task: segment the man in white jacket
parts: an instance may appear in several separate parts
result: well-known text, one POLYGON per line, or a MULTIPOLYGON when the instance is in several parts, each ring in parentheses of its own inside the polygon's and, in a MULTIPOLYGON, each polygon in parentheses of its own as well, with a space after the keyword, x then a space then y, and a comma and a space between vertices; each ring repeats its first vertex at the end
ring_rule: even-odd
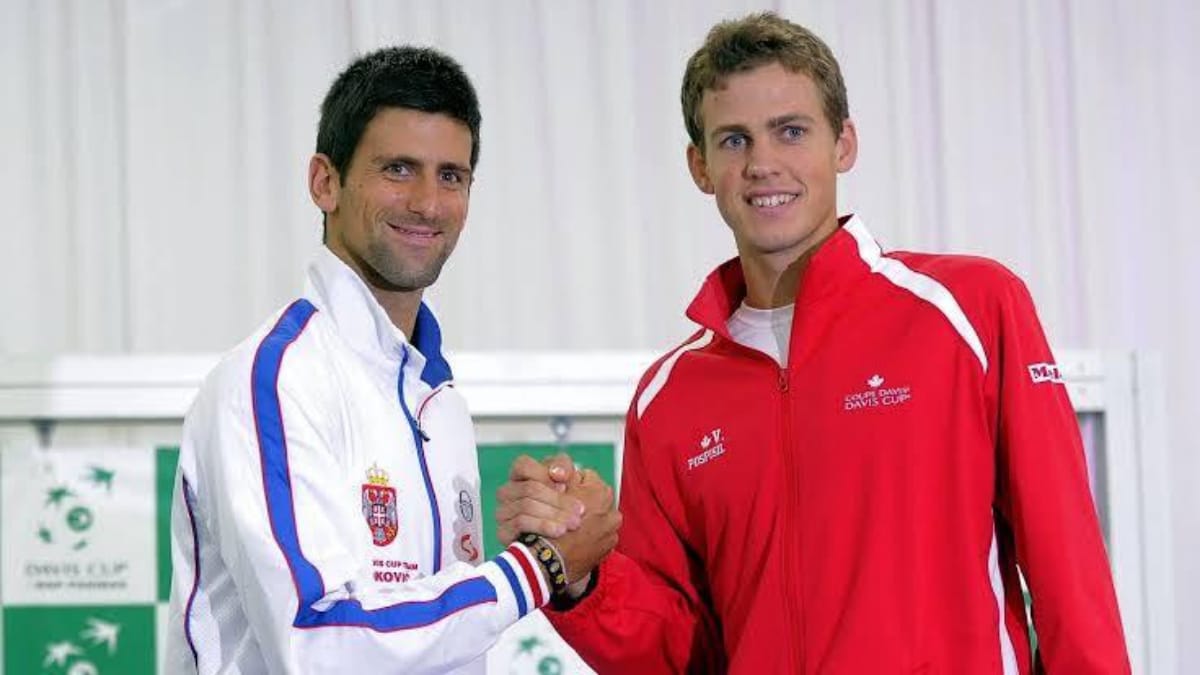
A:
MULTIPOLYGON (((173 577, 166 671, 172 673, 483 672, 485 652, 507 626, 549 601, 554 590, 586 575, 614 543, 620 517, 603 482, 586 478, 571 491, 578 496, 581 528, 547 546, 543 538, 513 544, 489 561, 482 556, 479 480, 472 421, 441 352, 441 330, 421 294, 436 280, 464 225, 479 146, 480 115, 474 89, 456 61, 434 50, 404 47, 379 50, 357 60, 335 80, 322 105, 317 147, 307 175, 312 199, 325 215, 324 246, 309 269, 306 291, 226 356, 207 379, 185 421, 172 520, 173 577)), ((561 525, 548 523, 533 534, 562 535, 561 525)))

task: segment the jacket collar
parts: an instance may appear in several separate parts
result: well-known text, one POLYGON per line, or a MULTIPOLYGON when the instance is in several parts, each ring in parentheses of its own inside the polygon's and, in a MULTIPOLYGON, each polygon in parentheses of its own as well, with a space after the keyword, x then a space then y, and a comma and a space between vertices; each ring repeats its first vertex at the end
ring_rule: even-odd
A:
POLYGON ((408 354, 408 367, 414 367, 430 388, 452 379, 452 372, 442 353, 442 337, 439 324, 433 312, 424 301, 419 306, 412 341, 396 327, 360 277, 328 248, 322 245, 309 267, 305 296, 332 320, 341 338, 358 354, 370 362, 397 367, 408 354))
MULTIPOLYGON (((859 217, 852 215, 841 217, 838 230, 824 242, 812 256, 800 280, 795 301, 797 316, 814 305, 837 297, 851 284, 870 273, 870 269, 860 255, 858 238, 864 237, 871 242, 875 242, 859 217)), ((722 264, 709 274, 697 295, 686 310, 688 318, 728 339, 727 320, 742 302, 746 294, 746 284, 740 259, 735 257, 722 264)))

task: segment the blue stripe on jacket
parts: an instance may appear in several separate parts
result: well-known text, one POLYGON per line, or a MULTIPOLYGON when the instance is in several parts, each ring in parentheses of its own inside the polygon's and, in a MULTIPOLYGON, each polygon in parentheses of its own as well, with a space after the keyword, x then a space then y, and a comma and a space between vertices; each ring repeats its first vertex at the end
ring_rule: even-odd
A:
POLYGON ((366 611, 357 600, 340 600, 323 612, 311 608, 327 593, 318 569, 300 552, 289 467, 288 451, 277 386, 281 366, 286 350, 301 334, 317 310, 309 301, 301 299, 290 305, 258 347, 252 367, 253 411, 257 432, 264 487, 272 532, 285 557, 299 598, 298 609, 293 625, 297 627, 342 626, 361 626, 380 631, 402 630, 429 625, 474 605, 497 601, 495 587, 484 577, 470 578, 449 587, 438 597, 427 601, 406 602, 366 611))

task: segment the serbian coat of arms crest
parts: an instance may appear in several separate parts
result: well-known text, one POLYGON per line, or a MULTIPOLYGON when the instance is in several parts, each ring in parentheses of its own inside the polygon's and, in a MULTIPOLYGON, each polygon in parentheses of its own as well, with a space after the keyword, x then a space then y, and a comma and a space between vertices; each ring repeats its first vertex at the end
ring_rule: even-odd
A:
POLYGON ((389 485, 387 472, 373 464, 367 472, 367 482, 362 485, 362 512, 372 535, 373 543, 377 546, 386 546, 394 541, 398 533, 398 516, 397 497, 395 489, 389 485))

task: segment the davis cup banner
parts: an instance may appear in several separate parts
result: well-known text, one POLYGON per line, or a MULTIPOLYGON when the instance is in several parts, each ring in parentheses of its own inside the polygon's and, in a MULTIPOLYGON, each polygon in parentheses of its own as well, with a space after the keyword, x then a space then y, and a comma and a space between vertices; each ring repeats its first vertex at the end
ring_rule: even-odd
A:
MULTIPOLYGON (((156 670, 155 627, 160 573, 167 573, 156 550, 157 474, 158 453, 151 449, 97 447, 93 448, 6 448, 0 456, 0 539, 3 657, 4 673, 86 675, 104 673, 152 673, 156 670)), ((173 474, 174 452, 165 457, 173 474)), ((161 497, 169 503, 170 485, 161 497)))

